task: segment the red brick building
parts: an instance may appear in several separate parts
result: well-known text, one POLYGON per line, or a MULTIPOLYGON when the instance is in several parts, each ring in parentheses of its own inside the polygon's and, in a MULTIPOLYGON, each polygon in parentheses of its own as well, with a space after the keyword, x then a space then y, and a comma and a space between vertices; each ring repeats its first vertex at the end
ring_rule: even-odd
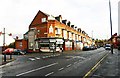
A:
POLYGON ((16 49, 27 50, 28 46, 27 47, 28 43, 27 40, 23 39, 16 39, 15 43, 15 47, 16 49))
MULTIPOLYGON (((38 12, 33 20, 29 26, 29 30, 24 35, 24 39, 27 39, 27 45, 22 47, 26 48, 27 46, 28 51, 31 52, 47 51, 51 51, 54 45, 55 45, 56 50, 58 48, 62 48, 64 50, 82 50, 83 46, 88 46, 92 45, 93 41, 92 43, 92 38, 90 38, 86 32, 82 30, 80 29, 82 28, 77 28, 77 26, 71 24, 71 22, 66 20, 62 20, 62 16, 60 15, 56 17, 53 16, 42 12, 40 11, 38 11, 38 12), (49 47, 44 47, 47 46, 49 47), (43 50, 46 49, 48 50, 43 50)), ((19 42, 17 39, 16 41, 16 45, 20 43, 17 42, 19 42)), ((23 41, 21 39, 21 42, 25 43, 23 41)), ((18 48, 17 46, 16 48, 18 48)))
POLYGON ((120 45, 120 36, 116 35, 118 34, 116 33, 111 36, 113 37, 111 38, 108 40, 111 44, 111 39, 112 39, 113 49, 114 48, 118 48, 118 45, 120 45))

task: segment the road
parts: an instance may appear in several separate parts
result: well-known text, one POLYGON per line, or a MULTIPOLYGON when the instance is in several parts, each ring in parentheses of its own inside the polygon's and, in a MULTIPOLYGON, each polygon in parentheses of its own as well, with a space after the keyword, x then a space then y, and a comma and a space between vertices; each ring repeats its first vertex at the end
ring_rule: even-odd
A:
POLYGON ((74 52, 60 53, 55 54, 43 55, 36 53, 38 54, 31 54, 23 56, 13 56, 18 58, 14 61, 10 63, 9 64, 9 65, 2 67, 1 68, 2 70, 1 75, 4 76, 84 76, 102 57, 106 55, 105 54, 109 53, 110 52, 103 49, 105 48, 99 48, 99 49, 87 51, 74 52))

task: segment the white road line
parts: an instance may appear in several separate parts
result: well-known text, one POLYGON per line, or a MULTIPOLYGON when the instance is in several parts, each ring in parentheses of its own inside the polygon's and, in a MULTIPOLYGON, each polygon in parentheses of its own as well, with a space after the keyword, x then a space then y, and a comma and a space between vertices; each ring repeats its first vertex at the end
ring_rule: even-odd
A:
POLYGON ((6 72, 2 72, 1 70, 0 74, 2 74, 6 72))
POLYGON ((0 68, 2 68, 6 65, 2 65, 1 67, 0 65, 0 68))
POLYGON ((36 71, 49 67, 50 67, 57 64, 59 63, 55 63, 45 66, 35 69, 27 71, 23 73, 21 73, 15 76, 20 76, 26 74, 36 71))
POLYGON ((70 64, 68 65, 66 66, 69 67, 72 65, 70 64))
POLYGON ((47 74, 44 76, 48 76, 54 73, 55 72, 52 72, 47 74))
POLYGON ((47 58, 43 56, 42 58, 45 59, 43 58, 47 58))
POLYGON ((47 58, 48 58, 48 56, 44 56, 47 58))
POLYGON ((32 61, 36 60, 33 58, 32 58, 28 58, 32 61))
POLYGON ((60 68, 59 71, 63 70, 65 68, 60 68))
POLYGON ((71 59, 67 59, 67 61, 72 60, 72 57, 71 59))
POLYGON ((41 58, 36 57, 35 58, 39 60, 41 58))
POLYGON ((74 62, 75 65, 77 62, 74 62))

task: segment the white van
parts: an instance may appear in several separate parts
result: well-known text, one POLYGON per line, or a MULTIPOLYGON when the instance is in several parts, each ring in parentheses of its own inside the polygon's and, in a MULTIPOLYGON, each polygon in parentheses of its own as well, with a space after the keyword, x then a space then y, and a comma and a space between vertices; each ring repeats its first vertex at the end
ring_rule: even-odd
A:
POLYGON ((105 46, 105 50, 111 50, 111 44, 106 44, 105 46))

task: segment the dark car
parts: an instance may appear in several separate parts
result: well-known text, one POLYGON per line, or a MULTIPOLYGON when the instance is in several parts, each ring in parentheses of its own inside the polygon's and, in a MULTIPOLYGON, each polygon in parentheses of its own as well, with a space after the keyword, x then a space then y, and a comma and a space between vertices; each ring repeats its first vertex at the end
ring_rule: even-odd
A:
POLYGON ((15 54, 19 55, 23 55, 26 54, 26 51, 23 51, 19 49, 14 49, 13 53, 11 53, 17 55, 15 54))
POLYGON ((94 50, 95 48, 95 46, 90 46, 89 48, 90 50, 94 50))
POLYGON ((83 49, 83 51, 85 51, 89 50, 89 47, 88 46, 84 46, 83 49))

